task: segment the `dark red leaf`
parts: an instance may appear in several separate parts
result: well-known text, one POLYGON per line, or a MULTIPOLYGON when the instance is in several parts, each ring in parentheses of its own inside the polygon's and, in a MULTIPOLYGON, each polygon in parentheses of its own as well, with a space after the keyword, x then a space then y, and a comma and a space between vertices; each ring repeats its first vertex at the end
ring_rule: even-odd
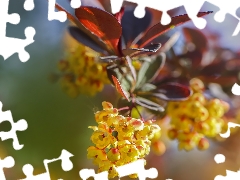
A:
POLYGON ((119 55, 118 47, 118 43, 122 33, 122 29, 120 24, 116 18, 114 16, 107 12, 97 8, 91 7, 87 7, 81 6, 81 7, 75 10, 75 14, 78 19, 81 23, 85 27, 91 32, 102 40, 108 47, 112 54, 116 54, 119 55))
POLYGON ((130 7, 126 7, 124 11, 124 15, 123 15, 121 23, 122 25, 123 35, 125 43, 129 46, 136 37, 142 33, 146 31, 150 24, 152 19, 152 15, 150 11, 147 9, 145 9, 146 13, 144 17, 140 19, 140 18, 135 17, 134 12, 134 8, 130 7))
POLYGON ((107 50, 102 48, 101 46, 100 46, 88 36, 82 31, 77 27, 72 26, 70 27, 69 28, 69 32, 73 38, 74 38, 79 42, 89 47, 97 52, 99 52, 105 54, 107 53, 107 50))
POLYGON ((106 45, 101 41, 100 41, 98 37, 97 37, 93 34, 80 23, 77 18, 70 13, 65 9, 58 4, 56 2, 55 7, 55 8, 59 10, 59 11, 63 11, 67 14, 67 18, 72 22, 77 25, 78 28, 84 33, 88 36, 94 41, 101 47, 104 49, 106 49, 106 45))
POLYGON ((231 86, 238 81, 238 80, 237 76, 211 76, 207 75, 209 76, 199 76, 198 78, 202 80, 205 83, 216 83, 221 85, 222 86, 231 86))
POLYGON ((206 66, 200 70, 199 74, 205 76, 220 76, 226 69, 226 65, 224 61, 217 61, 219 62, 212 63, 206 66))
POLYGON ((114 14, 114 16, 119 22, 120 24, 122 19, 122 18, 124 14, 124 7, 121 7, 120 11, 118 13, 114 14))
POLYGON ((123 97, 129 101, 130 101, 127 94, 125 90, 124 91, 119 81, 116 77, 112 75, 112 79, 116 89, 119 94, 123 96, 121 97, 123 97))
POLYGON ((166 83, 168 84, 161 85, 157 87, 157 89, 152 91, 152 95, 161 99, 169 101, 177 101, 186 100, 192 93, 191 89, 187 86, 182 85, 177 83, 166 83))
POLYGON ((196 47, 197 50, 203 52, 205 52, 207 49, 208 41, 205 35, 199 30, 191 28, 186 27, 184 28, 183 29, 183 33, 186 39, 186 42, 189 43, 193 43, 196 47))
POLYGON ((96 7, 100 9, 104 10, 104 8, 101 3, 97 0, 81 0, 81 6, 87 6, 96 7))
POLYGON ((240 71, 240 59, 238 58, 234 59, 228 60, 226 62, 226 69, 229 71, 240 71))
POLYGON ((186 54, 179 55, 178 57, 179 59, 183 58, 191 61, 191 66, 194 68, 199 68, 201 65, 202 58, 203 56, 202 52, 198 50, 195 50, 191 52, 188 51, 186 54))
MULTIPOLYGON (((173 28, 191 20, 188 16, 187 14, 183 14, 185 15, 175 16, 177 17, 172 17, 172 20, 170 24, 165 26, 160 23, 157 24, 150 28, 143 37, 140 41, 140 47, 143 47, 149 43, 156 38, 164 33, 165 33, 173 28)), ((212 11, 207 11, 209 12, 200 12, 198 13, 198 17, 201 17, 206 15, 212 13, 212 11)))

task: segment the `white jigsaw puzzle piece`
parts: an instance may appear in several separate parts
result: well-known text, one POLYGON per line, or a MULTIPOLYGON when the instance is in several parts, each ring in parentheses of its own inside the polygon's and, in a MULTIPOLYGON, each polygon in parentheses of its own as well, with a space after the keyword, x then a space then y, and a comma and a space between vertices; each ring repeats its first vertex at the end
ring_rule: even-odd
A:
POLYGON ((230 135, 230 128, 240 127, 240 124, 237 124, 232 122, 228 122, 228 128, 227 132, 220 134, 222 133, 218 134, 223 138, 228 138, 230 135))
MULTIPOLYGON (((232 89, 231 90, 234 95, 238 95, 239 97, 240 93, 240 87, 236 82, 232 87, 232 89)), ((239 28, 238 33, 240 30, 240 23, 238 23, 238 27, 239 25, 238 30, 239 28)))
POLYGON ((55 11, 55 8, 56 0, 49 0, 48 5, 48 20, 50 21, 55 20, 59 20, 61 22, 65 22, 67 19, 67 14, 63 11, 55 11))
POLYGON ((14 157, 9 156, 5 158, 2 160, 0 157, 0 180, 6 180, 5 174, 4 173, 3 168, 10 168, 14 166, 15 162, 16 161, 12 158, 14 157))
POLYGON ((133 174, 138 174, 138 179, 141 180, 146 180, 146 178, 148 178, 153 179, 158 177, 158 172, 156 168, 151 168, 147 170, 145 168, 145 160, 141 159, 138 160, 133 162, 122 166, 117 167, 116 169, 118 173, 120 178, 126 176, 133 174))
MULTIPOLYGON (((138 174, 138 179, 141 180, 146 180, 146 178, 150 178, 152 179, 157 178, 158 174, 158 172, 156 168, 151 168, 147 170, 144 168, 145 164, 145 160, 141 159, 140 159, 131 163, 121 166, 117 167, 116 170, 118 173, 119 178, 133 174, 138 174)), ((108 180, 108 172, 106 171, 96 174, 95 175, 95 171, 92 169, 83 169, 79 171, 79 173, 80 177, 84 180, 86 180, 91 177, 94 177, 95 180, 108 180)))
POLYGON ((25 164, 22 169, 22 170, 26 177, 25 179, 20 179, 23 180, 51 180, 50 176, 49 167, 48 169, 48 164, 56 161, 61 160, 62 162, 61 166, 64 171, 69 171, 73 168, 73 164, 70 159, 70 157, 75 156, 69 152, 68 151, 63 149, 60 156, 57 158, 52 159, 50 160, 46 159, 43 161, 46 172, 41 174, 35 175, 33 175, 33 171, 34 169, 32 165, 30 164, 25 164))
MULTIPOLYGON (((16 131, 23 131, 27 129, 28 125, 26 121, 27 120, 22 119, 18 121, 15 123, 13 120, 12 116, 11 111, 7 111, 3 112, 4 111, 0 110, 0 123, 2 123, 4 121, 9 121, 11 125, 12 126, 10 131, 6 132, 0 132, 0 137, 2 140, 3 141, 9 139, 13 139, 13 147, 15 150, 19 150, 23 148, 24 145, 20 145, 19 142, 16 131)), ((2 109, 2 104, 0 101, 0 109, 2 109)))
POLYGON ((25 179, 19 179, 22 180, 51 180, 50 175, 48 171, 44 173, 36 175, 33 175, 33 171, 34 169, 32 165, 30 164, 25 164, 22 169, 23 173, 27 176, 26 177, 25 179))
POLYGON ((98 173, 96 174, 94 169, 83 169, 79 171, 79 177, 80 175, 81 179, 86 180, 91 177, 95 178, 93 179, 96 180, 108 180, 108 172, 106 171, 102 171, 104 172, 98 173))
MULTIPOLYGON (((147 7, 161 11, 163 13, 161 21, 162 24, 165 25, 169 24, 171 21, 171 17, 166 12, 170 10, 181 6, 184 6, 189 18, 191 18, 194 24, 197 28, 202 29, 206 26, 206 20, 202 18, 197 17, 197 14, 206 0, 198 0, 193 2, 192 0, 167 0, 169 1, 161 0, 117 0, 119 1, 113 0, 109 0, 111 1, 112 13, 116 13, 120 11, 120 9, 123 3, 123 1, 129 1, 127 2, 137 3, 138 5, 135 10, 135 16, 139 18, 143 17, 145 13, 145 7, 147 7)), ((239 18, 236 14, 236 10, 240 7, 240 1, 232 0, 228 1, 214 0, 208 0, 208 2, 219 7, 221 9, 215 15, 215 20, 219 22, 223 22, 227 13, 229 13, 240 21, 240 16, 239 18)), ((233 33, 234 36, 238 34, 240 30, 240 22, 233 33)))
POLYGON ((237 172, 232 171, 228 170, 226 170, 226 176, 218 175, 213 179, 216 180, 239 180, 240 178, 240 170, 237 172))
POLYGON ((4 59, 5 60, 15 53, 18 53, 19 58, 22 62, 26 62, 30 57, 30 55, 25 51, 25 47, 34 42, 33 38, 35 34, 35 29, 32 27, 28 27, 25 29, 25 33, 26 39, 20 39, 16 38, 6 37, 6 28, 7 22, 8 22, 12 24, 18 24, 20 21, 20 17, 17 13, 12 14, 8 14, 9 0, 1 0, 0 3, 0 51, 0 55, 2 55, 4 59))
MULTIPOLYGON (((170 23, 171 22, 171 18, 167 13, 168 10, 174 9, 181 6, 184 6, 188 15, 193 21, 193 22, 198 28, 203 29, 206 25, 206 20, 202 18, 197 17, 197 15, 202 6, 204 2, 203 0, 197 1, 194 2, 194 6, 193 7, 192 0, 170 0, 166 1, 162 0, 126 0, 126 1, 139 4, 138 5, 134 11, 135 16, 139 18, 144 17, 145 13, 145 7, 147 7, 161 11, 162 11, 162 18, 160 22, 164 25, 166 25, 170 23)), ((116 2, 115 0, 111 0, 112 12, 114 13, 119 12, 123 2, 123 0, 119 0, 122 2, 116 2)))
POLYGON ((57 158, 49 160, 45 159, 47 160, 44 160, 44 164, 46 168, 48 168, 47 164, 60 160, 62 161, 61 165, 63 170, 65 171, 69 171, 73 168, 73 164, 71 160, 70 161, 70 157, 73 157, 74 155, 70 153, 66 150, 63 149, 60 156, 57 158))
POLYGON ((81 1, 79 0, 71 0, 71 3, 70 4, 72 8, 76 8, 75 9, 80 7, 81 5, 81 1))

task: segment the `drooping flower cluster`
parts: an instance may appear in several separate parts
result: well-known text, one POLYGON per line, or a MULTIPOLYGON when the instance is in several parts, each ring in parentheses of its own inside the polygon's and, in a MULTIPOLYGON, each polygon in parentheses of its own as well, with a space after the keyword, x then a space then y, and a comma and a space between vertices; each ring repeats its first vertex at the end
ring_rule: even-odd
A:
POLYGON ((225 124, 226 123, 224 120, 223 115, 228 111, 229 107, 228 103, 216 98, 212 99, 208 99, 203 95, 204 85, 202 81, 195 78, 190 81, 190 85, 194 93, 188 100, 179 102, 170 102, 167 109, 167 113, 171 120, 171 124, 172 128, 168 132, 169 137, 172 139, 176 139, 180 142, 178 146, 180 150, 184 149, 188 151, 192 149, 197 146, 199 150, 204 150, 209 147, 209 143, 206 137, 214 138, 215 137, 224 130, 225 124))
POLYGON ((77 97, 79 94, 94 95, 98 92, 102 91, 104 84, 110 84, 106 71, 106 65, 96 62, 97 57, 100 55, 89 48, 79 43, 71 52, 69 52, 65 60, 61 60, 58 64, 58 69, 62 72, 61 85, 63 89, 69 96, 73 97, 77 97))
MULTIPOLYGON (((94 131, 91 137, 91 141, 95 144, 87 149, 88 153, 88 158, 93 159, 94 164, 99 166, 98 172, 108 171, 109 178, 113 178, 118 175, 116 167, 133 162, 139 159, 143 159, 150 152, 151 140, 153 138, 158 134, 159 137, 160 133, 160 127, 152 122, 151 120, 145 121, 138 119, 130 117, 125 117, 118 114, 118 111, 115 107, 114 109, 112 104, 106 101, 102 102, 103 110, 95 113, 95 119, 99 126, 90 126, 94 131)), ((135 178, 138 176, 135 174, 129 177, 135 178)))

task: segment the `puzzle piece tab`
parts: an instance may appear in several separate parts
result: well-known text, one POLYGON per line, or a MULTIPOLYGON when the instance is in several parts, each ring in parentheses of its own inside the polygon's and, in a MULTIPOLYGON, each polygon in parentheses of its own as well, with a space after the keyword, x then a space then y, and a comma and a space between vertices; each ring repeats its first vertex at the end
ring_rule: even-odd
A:
POLYGON ((24 9, 28 11, 30 11, 34 9, 34 0, 26 0, 24 4, 24 9))
POLYGON ((222 134, 220 133, 219 135, 223 138, 228 138, 230 135, 230 128, 240 127, 240 124, 237 124, 232 122, 228 122, 228 128, 227 132, 226 132, 222 134))
POLYGON ((15 53, 18 53, 19 58, 22 62, 26 62, 30 57, 30 55, 26 52, 24 48, 30 44, 34 42, 33 38, 35 34, 35 29, 32 27, 28 27, 25 29, 25 33, 26 39, 20 39, 16 38, 6 37, 6 26, 7 22, 11 23, 12 24, 18 24, 20 21, 20 16, 17 14, 8 14, 9 0, 1 0, 0 3, 0 18, 1 16, 0 23, 0 55, 2 55, 5 60, 15 53))
MULTIPOLYGON (((138 5, 135 10, 135 15, 140 18, 144 16, 145 12, 145 7, 147 7, 161 11, 163 12, 161 22, 163 25, 167 25, 171 22, 171 18, 167 13, 167 11, 174 9, 181 6, 184 6, 189 18, 191 18, 193 22, 197 28, 202 29, 206 26, 206 20, 202 18, 197 17, 197 15, 205 1, 206 0, 200 0, 196 1, 188 0, 167 0, 169 1, 161 0, 117 0, 119 1, 114 0, 110 0, 112 9, 112 13, 116 13, 119 12, 121 7, 123 3, 123 1, 126 1, 138 4, 138 5)), ((223 22, 227 13, 231 14, 232 15, 240 21, 240 17, 236 15, 236 11, 240 6, 240 1, 230 0, 230 1, 208 0, 208 2, 219 7, 221 9, 215 15, 215 20, 219 22, 223 22)), ((238 34, 240 30, 240 23, 238 23, 238 25, 235 30, 233 34, 234 36, 238 34)))
POLYGON ((0 132, 0 137, 2 140, 3 141, 9 139, 13 139, 13 147, 15 150, 19 150, 23 148, 24 145, 20 145, 19 142, 16 132, 19 131, 23 131, 27 129, 28 125, 26 121, 27 120, 22 119, 16 122, 14 122, 12 116, 11 111, 7 111, 3 112, 1 109, 2 109, 2 103, 0 102, 0 123, 2 123, 4 121, 9 121, 11 124, 11 130, 7 132, 0 132))
POLYGON ((15 162, 13 158, 14 157, 9 156, 5 158, 3 159, 4 160, 0 159, 0 179, 2 180, 6 180, 5 175, 3 169, 4 168, 10 168, 14 166, 15 162))
MULTIPOLYGON (((144 167, 145 161, 142 159, 130 163, 122 166, 117 167, 116 170, 118 172, 119 176, 119 178, 133 174, 137 174, 139 180, 145 180, 146 178, 150 178, 152 179, 157 178, 158 174, 158 172, 155 168, 151 168, 147 170, 146 171, 144 167)), ((94 177, 95 180, 108 180, 108 172, 106 171, 96 174, 95 175, 95 171, 92 169, 81 169, 79 173, 80 177, 84 180, 86 180, 90 177, 94 177)))
POLYGON ((240 178, 240 170, 237 172, 226 170, 226 176, 218 175, 213 179, 215 180, 239 180, 240 178))
POLYGON ((25 164, 22 169, 24 174, 25 174, 26 178, 20 180, 51 180, 48 165, 50 163, 60 160, 62 161, 62 169, 65 171, 69 171, 73 168, 73 164, 70 159, 73 155, 67 151, 63 149, 60 156, 57 158, 52 159, 50 160, 46 159, 43 161, 46 172, 41 174, 35 175, 33 175, 33 171, 34 169, 32 165, 30 164, 25 164))
MULTIPOLYGON (((240 96, 240 86, 236 83, 232 86, 232 90, 231 90, 234 95, 236 95, 240 96)), ((240 30, 240 23, 238 24, 239 26, 239 32, 240 30)))

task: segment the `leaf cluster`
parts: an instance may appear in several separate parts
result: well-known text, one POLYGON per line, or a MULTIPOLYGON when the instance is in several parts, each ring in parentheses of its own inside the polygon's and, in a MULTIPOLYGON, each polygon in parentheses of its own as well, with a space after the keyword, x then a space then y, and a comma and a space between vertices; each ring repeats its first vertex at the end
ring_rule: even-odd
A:
MULTIPOLYGON (((75 25, 69 27, 69 32, 72 36, 74 38, 81 43, 100 53, 99 62, 106 63, 108 64, 107 69, 108 76, 110 80, 123 99, 127 100, 129 109, 136 108, 137 105, 141 106, 158 113, 163 112, 167 101, 179 101, 187 99, 192 93, 188 86, 175 82, 159 79, 161 75, 161 70, 165 67, 166 57, 164 52, 170 49, 176 41, 178 36, 174 36, 169 39, 163 44, 160 42, 155 43, 158 38, 175 27, 187 22, 190 20, 187 14, 173 17, 171 23, 165 26, 160 23, 158 23, 151 27, 148 26, 151 24, 152 15, 150 11, 146 10, 146 15, 141 19, 135 18, 132 7, 123 7, 120 12, 116 14, 112 14, 100 8, 89 6, 82 6, 75 10, 75 14, 73 15, 68 12, 58 4, 56 4, 56 8, 66 12, 69 18, 75 25), (138 61, 141 65, 141 69, 136 69, 133 64, 133 61, 138 61)), ((199 18, 212 12, 202 12, 198 13, 199 18)))

